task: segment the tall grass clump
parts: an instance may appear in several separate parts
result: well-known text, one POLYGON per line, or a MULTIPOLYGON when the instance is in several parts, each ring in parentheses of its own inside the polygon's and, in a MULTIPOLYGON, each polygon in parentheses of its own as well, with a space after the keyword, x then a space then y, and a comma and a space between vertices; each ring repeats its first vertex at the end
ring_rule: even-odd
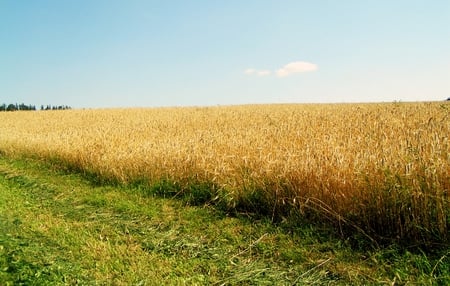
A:
POLYGON ((0 150, 7 154, 31 154, 45 159, 53 158, 77 170, 93 175, 103 181, 113 181, 128 184, 138 181, 154 186, 163 181, 177 186, 177 192, 194 201, 197 193, 199 200, 215 203, 230 210, 260 214, 276 220, 295 217, 331 224, 345 236, 355 231, 376 243, 390 243, 394 241, 411 244, 447 244, 449 240, 450 207, 449 203, 450 173, 449 117, 450 105, 445 103, 388 103, 382 104, 283 105, 257 105, 224 107, 82 110, 10 113, 0 114, 0 150), (211 194, 205 194, 205 186, 211 186, 211 194))

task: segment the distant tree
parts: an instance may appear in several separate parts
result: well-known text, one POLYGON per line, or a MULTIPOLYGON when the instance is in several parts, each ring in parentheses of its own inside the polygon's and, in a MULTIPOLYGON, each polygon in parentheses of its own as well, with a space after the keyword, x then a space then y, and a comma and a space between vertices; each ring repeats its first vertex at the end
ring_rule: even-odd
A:
MULTIPOLYGON (((36 106, 31 104, 27 105, 23 103, 17 104, 18 103, 12 104, 6 104, 4 103, 0 105, 0 112, 3 111, 35 111, 37 110, 36 106)), ((65 105, 61 105, 57 106, 47 105, 48 106, 41 105, 39 110, 62 110, 71 109, 69 106, 65 105)))
POLYGON ((18 110, 18 109, 17 105, 13 104, 10 104, 8 105, 6 110, 9 111, 14 111, 18 110))

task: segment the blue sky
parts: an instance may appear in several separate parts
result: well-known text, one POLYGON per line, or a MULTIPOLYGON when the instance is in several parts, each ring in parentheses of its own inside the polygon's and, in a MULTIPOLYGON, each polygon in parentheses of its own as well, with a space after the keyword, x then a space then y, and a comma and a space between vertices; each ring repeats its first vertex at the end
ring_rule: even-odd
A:
POLYGON ((414 101, 443 100, 450 96, 450 0, 354 0, 279 1, 251 0, 205 1, 65 0, 0 0, 0 103, 61 104, 76 107, 194 106, 265 103, 355 102, 414 101))

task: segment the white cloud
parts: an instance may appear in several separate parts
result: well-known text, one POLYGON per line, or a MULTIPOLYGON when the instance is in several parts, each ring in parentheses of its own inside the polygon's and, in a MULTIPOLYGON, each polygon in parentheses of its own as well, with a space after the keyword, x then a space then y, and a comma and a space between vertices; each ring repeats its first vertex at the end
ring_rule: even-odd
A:
POLYGON ((271 71, 269 70, 259 70, 251 68, 244 70, 244 72, 245 74, 250 75, 263 76, 267 76, 271 74, 271 71))
POLYGON ((318 67, 317 65, 312 63, 299 61, 295 61, 297 62, 292 62, 287 64, 281 68, 273 72, 269 70, 249 68, 243 72, 247 75, 264 76, 268 76, 272 74, 272 73, 279 77, 285 77, 290 75, 294 73, 298 73, 311 72, 315 71, 319 68, 318 67))
POLYGON ((266 76, 271 74, 271 71, 269 70, 260 70, 255 73, 259 76, 266 76))
POLYGON ((318 69, 317 65, 308 62, 304 62, 299 61, 295 62, 292 62, 287 64, 283 67, 279 69, 275 72, 278 77, 285 77, 290 75, 294 73, 310 72, 315 71, 318 69))
POLYGON ((246 69, 244 73, 248 75, 254 74, 255 73, 255 69, 249 68, 250 69, 246 69))

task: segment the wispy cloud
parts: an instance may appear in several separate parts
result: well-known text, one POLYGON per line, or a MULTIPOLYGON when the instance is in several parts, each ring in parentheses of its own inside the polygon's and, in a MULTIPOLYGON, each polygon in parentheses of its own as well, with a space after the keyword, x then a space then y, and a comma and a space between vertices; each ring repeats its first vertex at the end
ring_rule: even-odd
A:
POLYGON ((316 64, 311 63, 307 62, 298 61, 296 62, 292 62, 287 64, 281 68, 276 71, 276 75, 279 77, 285 77, 295 73, 300 73, 316 71, 318 68, 316 64))
POLYGON ((248 68, 243 72, 247 75, 266 76, 267 76, 274 74, 278 77, 285 77, 295 73, 299 73, 312 72, 317 70, 318 66, 315 64, 307 62, 299 61, 295 61, 297 62, 293 62, 289 63, 273 72, 269 70, 261 69, 248 68))
POLYGON ((270 75, 271 73, 271 71, 269 70, 259 70, 251 68, 245 70, 245 74, 249 75, 266 76, 270 75))

